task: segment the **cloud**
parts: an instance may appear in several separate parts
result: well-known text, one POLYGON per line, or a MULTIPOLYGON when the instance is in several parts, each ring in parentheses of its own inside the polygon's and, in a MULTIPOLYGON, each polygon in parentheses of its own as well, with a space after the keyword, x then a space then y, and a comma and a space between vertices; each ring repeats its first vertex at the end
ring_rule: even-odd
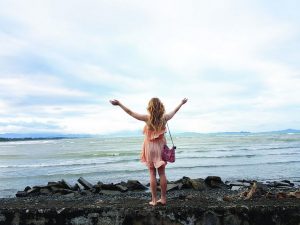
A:
POLYGON ((120 110, 109 105, 108 100, 116 97, 138 112, 145 113, 148 100, 154 96, 160 97, 165 103, 167 110, 172 110, 184 96, 190 100, 172 121, 174 129, 180 131, 260 130, 283 129, 297 124, 300 109, 299 54, 299 16, 295 9, 299 8, 299 3, 292 2, 283 6, 272 2, 230 0, 225 2, 220 0, 208 2, 190 0, 186 1, 118 1, 96 1, 90 0, 84 3, 80 1, 11 1, 0 2, 0 119, 8 121, 1 129, 6 132, 13 130, 56 129, 62 132, 97 133, 139 129, 141 125, 125 115, 120 110), (34 126, 34 122, 55 124, 55 128, 34 126))

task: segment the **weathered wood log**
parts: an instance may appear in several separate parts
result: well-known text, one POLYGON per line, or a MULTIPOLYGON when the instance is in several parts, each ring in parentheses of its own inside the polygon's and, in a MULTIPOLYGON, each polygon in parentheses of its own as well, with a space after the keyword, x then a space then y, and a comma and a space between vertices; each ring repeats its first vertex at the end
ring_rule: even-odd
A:
POLYGON ((299 191, 289 192, 287 195, 288 197, 300 199, 300 189, 299 191))
POLYGON ((252 199, 252 197, 256 191, 257 187, 257 183, 255 182, 252 186, 250 190, 247 194, 245 200, 249 200, 251 197, 252 199))
POLYGON ((85 189, 89 189, 88 190, 93 188, 93 185, 82 177, 81 176, 78 180, 78 181, 85 189))
POLYGON ((246 191, 246 195, 245 200, 248 200, 254 197, 254 196, 256 197, 260 197, 264 195, 268 192, 268 189, 266 185, 262 183, 258 182, 254 182, 251 187, 249 191, 246 191))
POLYGON ((277 199, 283 199, 287 198, 287 193, 283 192, 277 192, 279 193, 275 193, 277 194, 275 195, 277 199))

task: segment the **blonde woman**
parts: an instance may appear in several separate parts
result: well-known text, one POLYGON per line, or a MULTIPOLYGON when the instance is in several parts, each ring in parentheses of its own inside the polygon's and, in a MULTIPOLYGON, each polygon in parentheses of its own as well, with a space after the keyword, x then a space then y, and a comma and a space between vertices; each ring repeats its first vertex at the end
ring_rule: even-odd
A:
POLYGON ((187 100, 185 97, 178 106, 174 110, 169 113, 165 113, 165 109, 163 104, 159 98, 153 98, 149 101, 147 109, 148 114, 141 114, 134 112, 128 108, 123 105, 120 101, 116 100, 110 100, 111 104, 116 106, 120 106, 124 111, 134 118, 138 120, 146 122, 143 132, 145 136, 141 153, 141 161, 146 164, 149 170, 150 176, 150 185, 152 200, 149 204, 154 206, 158 203, 165 205, 167 200, 166 197, 167 181, 165 173, 165 167, 167 164, 167 162, 162 160, 161 156, 163 147, 167 143, 164 135, 166 130, 166 122, 172 118, 181 107, 181 106, 187 102, 187 100), (160 178, 161 193, 161 197, 158 201, 157 199, 156 170, 157 170, 160 178))

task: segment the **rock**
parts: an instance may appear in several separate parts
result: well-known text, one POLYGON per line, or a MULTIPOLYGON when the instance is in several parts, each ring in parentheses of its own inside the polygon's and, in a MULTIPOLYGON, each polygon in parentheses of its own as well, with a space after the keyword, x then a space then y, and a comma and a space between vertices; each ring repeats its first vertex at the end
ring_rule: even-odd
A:
POLYGON ((47 185, 48 187, 51 186, 59 186, 60 184, 61 183, 49 181, 47 185))
POLYGON ((263 194, 269 191, 267 190, 269 189, 267 185, 260 182, 255 183, 257 184, 257 188, 261 191, 261 194, 263 194))
POLYGON ((65 208, 60 208, 62 209, 58 209, 56 210, 57 214, 59 214, 65 210, 65 208))
POLYGON ((219 225, 221 224, 217 214, 215 212, 211 211, 206 211, 204 214, 202 221, 201 225, 202 224, 209 225, 219 225))
POLYGON ((295 185, 292 183, 284 182, 272 181, 274 182, 270 182, 266 185, 268 186, 271 187, 279 188, 280 187, 290 187, 295 185))
POLYGON ((176 183, 180 183, 182 184, 182 188, 185 189, 186 189, 192 188, 191 179, 189 177, 185 177, 185 175, 183 178, 175 182, 176 183))
POLYGON ((291 181, 287 180, 282 180, 279 182, 287 183, 291 185, 291 186, 295 186, 294 185, 291 181))
POLYGON ((62 189, 63 189, 63 188, 55 186, 50 186, 50 188, 52 192, 56 192, 62 189))
POLYGON ((246 183, 233 182, 233 183, 227 181, 225 182, 228 187, 233 191, 243 189, 248 188, 250 184, 248 183, 244 184, 246 183))
POLYGON ((80 186, 76 183, 74 186, 72 186, 71 190, 75 191, 79 191, 80 190, 80 186))
POLYGON ((41 188, 39 191, 39 193, 43 195, 47 195, 51 193, 51 191, 47 188, 41 188))
POLYGON ((129 189, 125 186, 127 184, 124 182, 116 184, 111 183, 109 184, 104 184, 101 182, 102 183, 97 182, 99 183, 95 185, 94 184, 93 189, 95 189, 95 192, 100 192, 102 190, 109 190, 116 191, 125 192, 129 189))
POLYGON ((203 179, 199 178, 197 179, 193 179, 184 176, 184 177, 174 182, 174 184, 180 184, 182 185, 178 187, 179 191, 181 188, 186 189, 204 190, 206 189, 206 185, 203 179))
POLYGON ((108 184, 104 184, 100 185, 100 188, 103 190, 118 190, 118 188, 112 183, 108 184))
POLYGON ((92 189, 93 187, 93 185, 82 177, 81 176, 78 180, 78 181, 84 188, 88 190, 88 189, 92 189))
POLYGON ((97 182, 98 185, 102 185, 104 183, 100 181, 97 182))
MULTIPOLYGON (((6 221, 6 216, 1 214, 0 215, 0 222, 4 222, 6 221)), ((4 224, 6 223, 3 223, 4 224)), ((2 223, 1 223, 1 224, 2 224, 2 223)))
POLYGON ((137 180, 128 180, 126 186, 128 189, 128 190, 132 191, 145 190, 148 188, 146 187, 137 180))
POLYGON ((54 192, 53 196, 59 196, 63 195, 59 192, 55 193, 54 192))
POLYGON ((85 196, 85 195, 89 196, 87 195, 92 195, 92 193, 88 190, 80 190, 79 192, 80 194, 85 196))
POLYGON ((101 184, 97 184, 93 186, 93 190, 94 188, 96 192, 100 192, 102 188, 101 187, 103 183, 101 184))
POLYGON ((46 188, 48 187, 45 185, 35 185, 37 186, 33 186, 33 188, 37 189, 46 188))
POLYGON ((237 181, 242 183, 246 183, 253 184, 253 183, 258 181, 254 180, 247 180, 243 179, 243 180, 238 179, 237 181))
POLYGON ((207 188, 203 179, 199 178, 197 179, 192 179, 190 180, 192 188, 195 190, 200 190, 198 191, 202 190, 205 190, 207 188))
POLYGON ((204 180, 207 185, 212 188, 220 188, 225 185, 219 176, 209 176, 204 180))
POLYGON ((28 195, 29 194, 25 191, 19 191, 16 193, 16 197, 27 197, 28 195))
POLYGON ((168 183, 167 186, 167 191, 178 190, 180 190, 182 186, 182 184, 180 183, 175 184, 171 183, 168 183))
POLYGON ((114 195, 119 194, 122 192, 115 190, 101 190, 100 193, 106 195, 114 195))
POLYGON ((128 191, 128 188, 127 187, 120 184, 116 184, 117 190, 122 191, 120 192, 124 192, 128 191))
POLYGON ((239 216, 233 215, 228 215, 226 216, 225 216, 224 220, 224 224, 236 225, 240 225, 241 224, 241 220, 237 217, 239 216))
POLYGON ((59 189, 54 189, 56 190, 52 192, 57 193, 59 193, 63 195, 71 193, 73 193, 73 191, 68 189, 58 188, 59 189))
POLYGON ((70 198, 75 196, 75 193, 69 193, 62 196, 66 197, 70 197, 70 198))
POLYGON ((26 192, 32 188, 30 186, 26 186, 24 190, 26 192))
POLYGON ((27 191, 27 195, 28 194, 38 193, 39 192, 39 188, 35 187, 33 187, 27 191))
POLYGON ((68 189, 72 190, 72 186, 66 181, 65 181, 63 178, 60 182, 65 189, 68 189))
POLYGON ((227 201, 228 202, 233 201, 233 197, 227 195, 223 197, 223 201, 227 201))

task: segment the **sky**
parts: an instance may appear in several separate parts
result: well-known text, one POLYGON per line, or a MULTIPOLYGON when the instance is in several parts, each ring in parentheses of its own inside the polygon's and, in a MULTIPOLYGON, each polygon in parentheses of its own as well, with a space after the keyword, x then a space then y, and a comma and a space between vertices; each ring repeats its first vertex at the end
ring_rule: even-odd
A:
POLYGON ((171 129, 175 132, 263 131, 278 130, 289 128, 300 129, 300 2, 295 0, 214 0, 210 1, 194 0, 153 0, 149 1, 131 0, 90 0, 84 1, 72 0, 1 0, 0 5, 0 133, 32 133, 103 134, 142 130, 143 124, 127 115, 119 108, 110 104, 109 99, 117 99, 134 111, 145 114, 148 101, 153 97, 159 97, 164 104, 167 112, 173 110, 185 96, 189 100, 169 123, 171 129))

